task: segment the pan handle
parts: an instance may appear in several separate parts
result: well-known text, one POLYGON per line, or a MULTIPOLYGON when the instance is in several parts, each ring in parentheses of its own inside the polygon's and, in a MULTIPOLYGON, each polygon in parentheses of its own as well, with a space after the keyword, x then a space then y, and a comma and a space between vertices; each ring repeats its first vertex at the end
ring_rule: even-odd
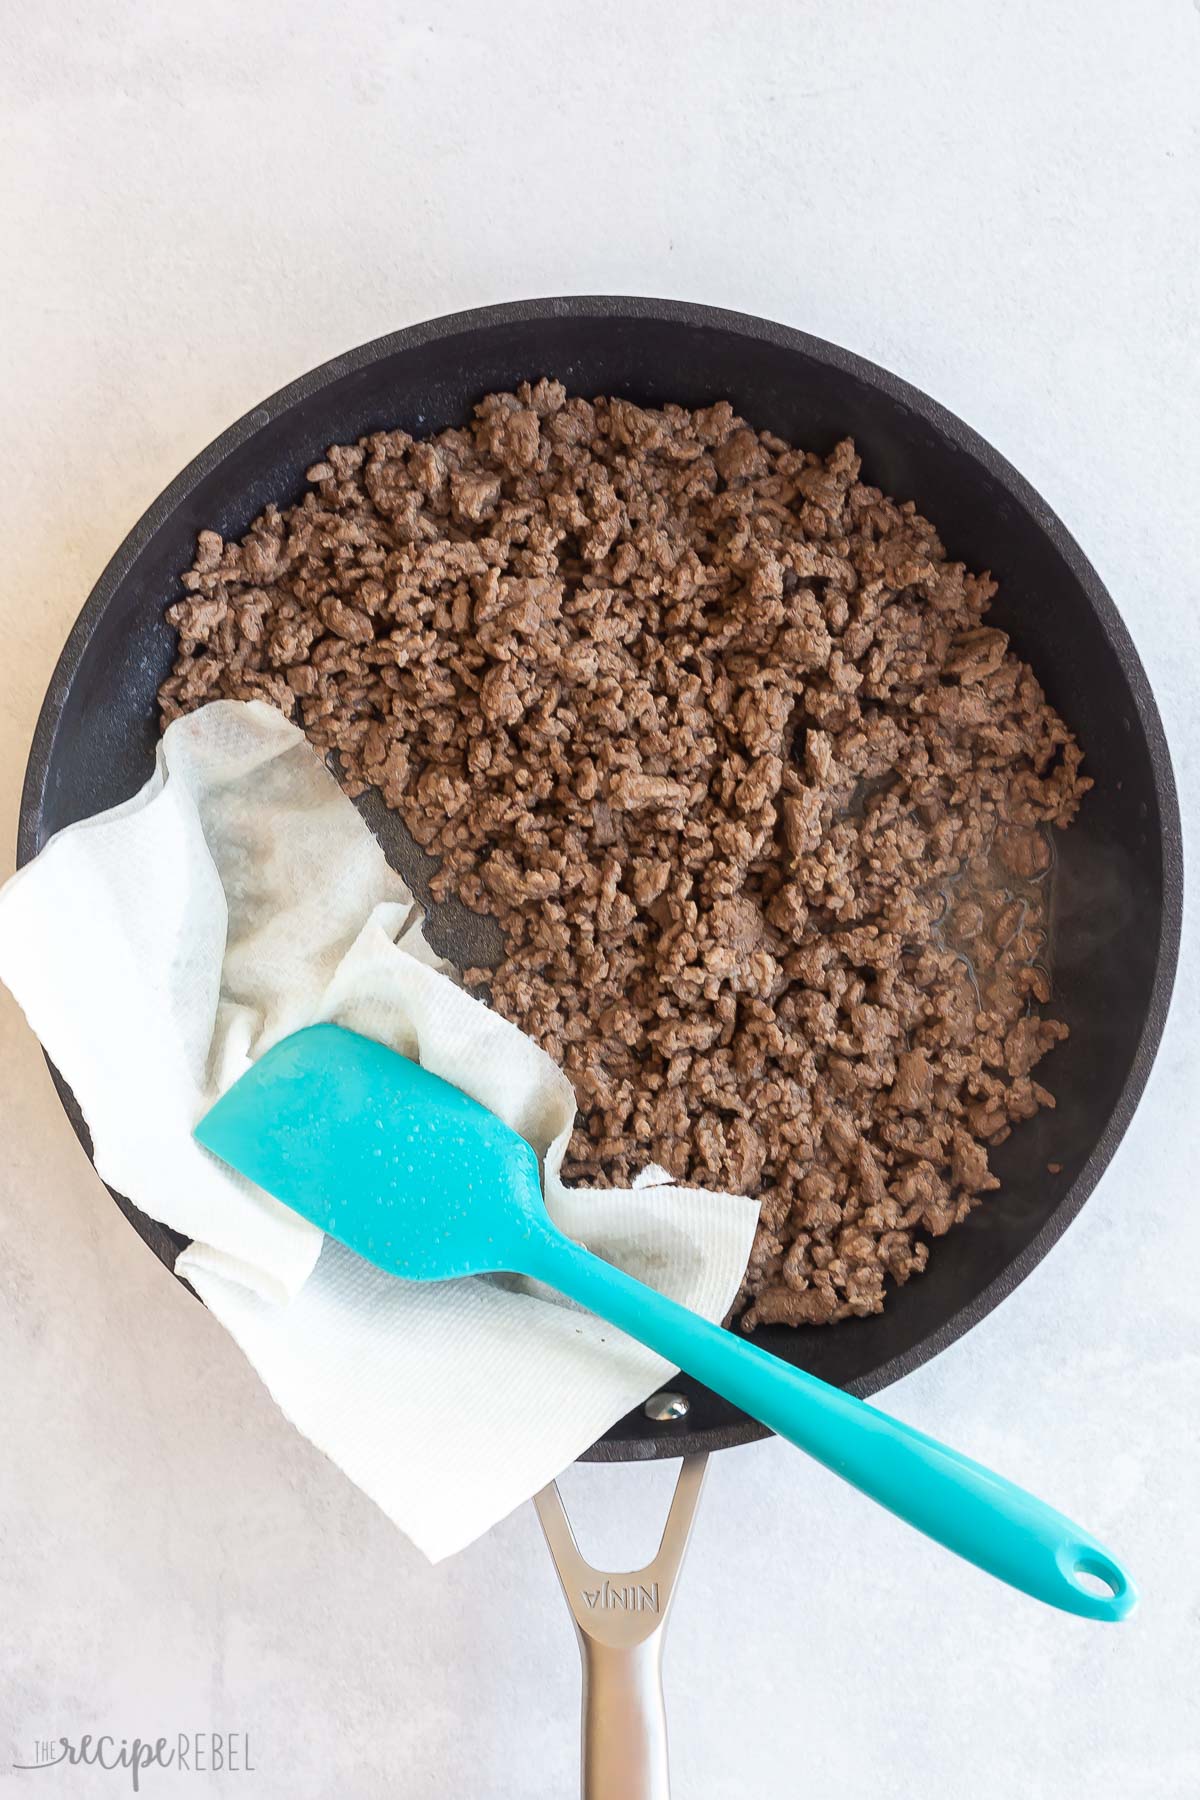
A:
POLYGON ((575 1627, 583 1665, 582 1800, 670 1800, 667 1729, 661 1679, 663 1644, 669 1611, 706 1471, 707 1455, 684 1458, 658 1551, 645 1568, 620 1574, 596 1570, 582 1557, 555 1482, 535 1495, 535 1504, 575 1627))

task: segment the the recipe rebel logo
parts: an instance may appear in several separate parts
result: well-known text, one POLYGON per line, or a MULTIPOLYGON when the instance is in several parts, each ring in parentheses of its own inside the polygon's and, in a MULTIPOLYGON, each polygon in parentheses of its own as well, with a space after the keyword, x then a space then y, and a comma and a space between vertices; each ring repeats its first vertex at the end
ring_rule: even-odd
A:
POLYGON ((90 1767, 112 1772, 126 1772, 133 1793, 141 1792, 141 1776, 148 1770, 159 1769, 206 1775, 255 1772, 249 1732, 183 1732, 147 1739, 88 1733, 75 1738, 64 1736, 36 1739, 32 1760, 14 1760, 11 1767, 20 1771, 36 1771, 59 1767, 90 1767))

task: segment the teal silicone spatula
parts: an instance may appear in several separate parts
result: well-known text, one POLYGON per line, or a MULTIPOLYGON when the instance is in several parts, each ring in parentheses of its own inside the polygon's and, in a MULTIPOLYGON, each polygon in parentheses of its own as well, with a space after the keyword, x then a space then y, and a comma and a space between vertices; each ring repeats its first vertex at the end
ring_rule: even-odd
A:
POLYGON ((444 1080, 378 1043, 328 1023, 303 1029, 268 1051, 209 1111, 194 1132, 200 1143, 314 1224, 385 1271, 407 1280, 438 1281, 505 1270, 531 1276, 568 1295, 719 1393, 925 1534, 1011 1586, 1065 1611, 1095 1620, 1120 1621, 1137 1602, 1133 1582, 1112 1555, 1090 1535, 1033 1496, 951 1449, 685 1309, 595 1256, 557 1230, 544 1207, 537 1156, 529 1144, 491 1112, 444 1080))

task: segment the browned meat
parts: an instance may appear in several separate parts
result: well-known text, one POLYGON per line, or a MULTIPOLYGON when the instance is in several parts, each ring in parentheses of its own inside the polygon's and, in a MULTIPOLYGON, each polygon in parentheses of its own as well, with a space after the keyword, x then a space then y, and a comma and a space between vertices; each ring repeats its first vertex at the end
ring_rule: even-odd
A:
POLYGON ((882 1308, 886 1285, 924 1269, 930 1245, 994 1187, 986 1149, 1051 1098, 1029 1073, 1066 1028, 1040 1016, 1050 826, 1068 826, 1087 787, 1078 746, 1002 633, 982 623, 995 583, 949 561, 930 522, 864 482, 851 442, 822 458, 752 429, 724 402, 698 412, 569 397, 556 381, 485 398, 471 426, 420 444, 398 430, 329 449, 298 506, 267 510, 239 544, 205 531, 170 618, 180 632, 178 660, 161 693, 163 723, 215 696, 266 699, 297 721, 321 751, 336 750, 351 793, 373 783, 441 863, 434 890, 500 919, 506 955, 488 979, 493 1005, 540 1041, 572 1078, 581 1108, 565 1171, 579 1181, 626 1180, 653 1159, 677 1177, 759 1195, 763 1218, 738 1306, 744 1322, 824 1323, 882 1308))

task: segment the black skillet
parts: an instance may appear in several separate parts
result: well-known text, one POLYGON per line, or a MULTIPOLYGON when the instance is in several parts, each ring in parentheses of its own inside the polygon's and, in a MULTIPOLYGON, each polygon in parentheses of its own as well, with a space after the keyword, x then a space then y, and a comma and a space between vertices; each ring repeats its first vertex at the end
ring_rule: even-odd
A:
MULTIPOLYGON (((294 502, 326 447, 390 426, 421 435, 464 422, 481 395, 548 373, 575 392, 699 406, 725 397, 756 426, 823 452, 848 433, 858 441, 866 478, 897 497, 916 499, 955 557, 1000 578, 991 620, 1006 629, 1083 745, 1095 788, 1059 849, 1053 920, 1054 1011, 1071 1025, 1071 1039, 1054 1053, 1052 1083, 1059 1105, 1021 1127, 992 1159, 1003 1186, 939 1245, 928 1272, 891 1295, 883 1315, 822 1330, 763 1329, 757 1341, 829 1381, 867 1396, 934 1356, 1001 1301, 1050 1249, 1092 1191, 1134 1114, 1163 1030, 1176 961, 1182 901, 1180 828, 1171 765, 1157 710, 1134 646, 1103 584, 1065 528, 1025 481, 967 426, 911 386, 837 347, 774 323, 679 302, 620 298, 566 298, 517 303, 441 318, 360 347, 294 382, 235 424, 193 462, 146 512, 98 581, 64 647, 37 724, 21 806, 17 862, 26 863, 60 827, 126 799, 149 775, 157 733, 156 690, 174 660, 175 634, 162 618, 204 526, 238 538, 268 501, 294 502)), ((651 1420, 640 1411, 618 1422, 587 1454, 608 1461, 692 1455, 762 1437, 762 1427, 682 1375, 675 1384, 689 1404, 684 1418, 651 1420)), ((436 910, 430 929, 438 948, 460 963, 487 960, 479 922, 451 907, 436 910)), ((418 893, 425 860, 378 804, 367 814, 418 893)), ((183 1241, 114 1194, 130 1222, 169 1268, 183 1241)), ((86 1150, 90 1139, 68 1087, 55 1073, 60 1098, 86 1150)))

